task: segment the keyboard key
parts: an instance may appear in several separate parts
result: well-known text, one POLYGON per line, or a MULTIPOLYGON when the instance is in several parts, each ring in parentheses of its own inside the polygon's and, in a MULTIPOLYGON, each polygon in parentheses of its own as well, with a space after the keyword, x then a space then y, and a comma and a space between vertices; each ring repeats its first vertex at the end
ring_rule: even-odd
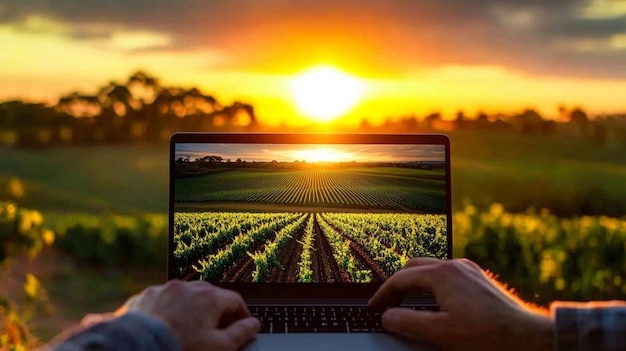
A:
POLYGON ((318 333, 345 333, 347 332, 345 328, 341 329, 336 328, 328 326, 323 327, 319 326, 321 327, 316 327, 313 332, 318 333))
MULTIPOLYGON (((364 306, 254 306, 250 308, 251 314, 259 319, 261 323, 261 333, 360 333, 373 332, 378 333, 383 332, 381 324, 381 312, 373 311, 364 306)), ((437 311, 439 306, 419 306, 412 309, 437 311)))
POLYGON ((274 323, 272 326, 272 333, 274 334, 278 334, 285 333, 286 331, 285 324, 283 323, 274 323))
POLYGON ((351 333, 366 333, 371 331, 371 329, 367 328, 350 328, 349 331, 351 333))

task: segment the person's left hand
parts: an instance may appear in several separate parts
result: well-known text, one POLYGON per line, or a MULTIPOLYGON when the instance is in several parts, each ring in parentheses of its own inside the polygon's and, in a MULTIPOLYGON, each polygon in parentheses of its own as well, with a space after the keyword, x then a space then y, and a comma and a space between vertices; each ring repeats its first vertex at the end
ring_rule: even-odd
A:
POLYGON ((139 311, 154 317, 166 323, 185 351, 198 350, 236 350, 252 340, 260 328, 260 323, 256 318, 252 317, 240 295, 235 292, 216 287, 206 282, 200 281, 187 282, 177 281, 170 281, 163 285, 149 287, 141 293, 129 299, 115 314, 124 313, 128 311, 139 311))

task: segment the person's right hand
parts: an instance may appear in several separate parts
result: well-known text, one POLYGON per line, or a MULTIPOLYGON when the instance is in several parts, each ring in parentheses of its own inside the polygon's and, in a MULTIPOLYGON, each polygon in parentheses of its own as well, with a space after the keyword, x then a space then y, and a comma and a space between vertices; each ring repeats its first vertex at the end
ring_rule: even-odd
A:
POLYGON ((432 258, 414 258, 408 262, 406 266, 387 280, 371 298, 369 303, 371 308, 381 309, 398 305, 404 296, 423 289, 433 294, 440 308, 439 312, 425 311, 416 311, 405 308, 390 308, 382 314, 382 324, 386 330, 408 339, 423 340, 447 350, 553 350, 553 327, 551 319, 545 313, 527 306, 484 272, 479 266, 468 260, 462 259, 443 261, 432 258))
POLYGON ((240 295, 235 292, 216 287, 206 282, 198 281, 189 282, 175 281, 170 281, 163 285, 149 287, 141 293, 131 298, 120 309, 117 314, 129 311, 139 311, 157 318, 166 323, 174 335, 179 340, 183 351, 200 350, 237 350, 253 339, 260 328, 260 323, 256 318, 252 317, 240 295))

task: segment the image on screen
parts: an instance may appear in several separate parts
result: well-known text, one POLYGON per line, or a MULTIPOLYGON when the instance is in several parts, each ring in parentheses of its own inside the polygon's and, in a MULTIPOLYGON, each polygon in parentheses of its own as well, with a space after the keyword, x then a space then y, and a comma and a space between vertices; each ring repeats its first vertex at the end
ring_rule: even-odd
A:
POLYGON ((275 283, 380 283, 406 264, 410 258, 420 255, 447 259, 446 186, 445 145, 353 145, 283 144, 279 145, 251 144, 177 143, 174 148, 174 208, 173 269, 179 279, 242 283, 260 282, 275 283))

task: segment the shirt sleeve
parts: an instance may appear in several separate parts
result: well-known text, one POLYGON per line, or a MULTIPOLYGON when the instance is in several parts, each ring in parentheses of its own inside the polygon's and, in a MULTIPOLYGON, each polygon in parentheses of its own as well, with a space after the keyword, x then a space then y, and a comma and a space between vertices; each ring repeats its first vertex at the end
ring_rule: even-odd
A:
POLYGON ((580 351, 595 350, 599 351, 610 350, 626 350, 626 302, 620 301, 577 303, 573 302, 555 302, 550 306, 555 324, 555 340, 556 350, 561 351, 569 350, 580 351))
POLYGON ((95 324, 87 328, 78 330, 65 339, 45 350, 58 351, 107 351, 111 350, 122 351, 181 351, 180 346, 178 342, 164 323, 145 314, 138 312, 131 312, 108 321, 95 324))

